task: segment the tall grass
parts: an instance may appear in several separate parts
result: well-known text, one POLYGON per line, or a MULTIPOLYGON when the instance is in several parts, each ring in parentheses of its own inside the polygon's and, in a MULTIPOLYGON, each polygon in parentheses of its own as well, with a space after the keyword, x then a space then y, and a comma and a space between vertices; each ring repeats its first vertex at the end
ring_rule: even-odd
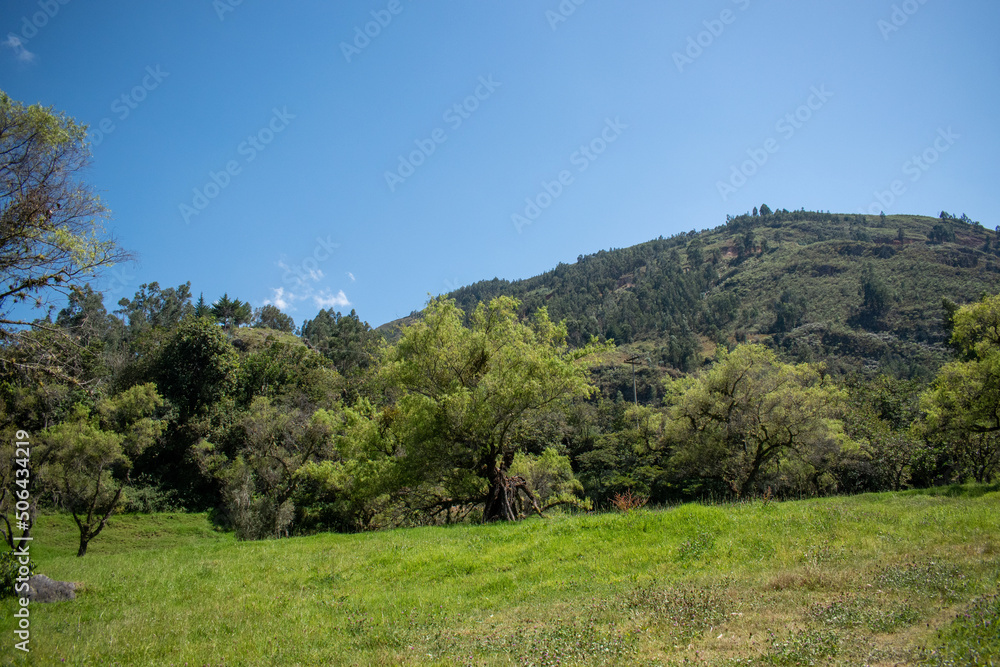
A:
POLYGON ((1000 492, 969 486, 966 492, 939 495, 903 493, 798 501, 633 510, 629 512, 530 519, 516 525, 454 526, 240 543, 211 529, 204 515, 116 516, 83 559, 75 558, 75 526, 62 515, 42 517, 32 551, 42 573, 81 584, 76 601, 31 607, 32 652, 26 657, 13 650, 13 600, 0 604, 4 645, 0 653, 13 664, 62 665, 309 665, 426 664, 430 665, 571 664, 616 665, 684 664, 684 660, 726 665, 815 664, 948 661, 978 641, 978 655, 989 655, 990 637, 981 631, 996 606, 984 601, 1000 583, 1000 492))

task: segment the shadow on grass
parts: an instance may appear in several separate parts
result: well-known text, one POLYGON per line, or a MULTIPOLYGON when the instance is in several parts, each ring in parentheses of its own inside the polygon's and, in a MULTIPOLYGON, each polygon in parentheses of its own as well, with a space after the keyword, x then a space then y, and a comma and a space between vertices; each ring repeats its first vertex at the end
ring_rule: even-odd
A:
POLYGON ((937 496, 953 498, 978 498, 989 493, 1000 492, 1000 483, 986 484, 980 484, 970 483, 968 484, 954 484, 946 486, 935 487, 923 489, 915 489, 903 492, 903 495, 920 495, 937 496))

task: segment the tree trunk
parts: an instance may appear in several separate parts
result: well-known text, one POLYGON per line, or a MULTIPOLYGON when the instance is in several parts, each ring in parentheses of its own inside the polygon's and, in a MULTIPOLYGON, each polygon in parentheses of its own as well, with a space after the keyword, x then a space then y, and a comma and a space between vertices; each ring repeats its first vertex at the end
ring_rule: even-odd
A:
POLYGON ((517 489, 511 484, 511 480, 502 466, 490 466, 487 477, 489 484, 489 489, 484 507, 483 520, 485 524, 494 521, 512 521, 517 520, 519 513, 515 506, 517 499, 517 489))
POLYGON ((83 557, 86 553, 90 538, 90 536, 81 531, 79 548, 78 550, 77 557, 83 557))
POLYGON ((540 516, 544 516, 539 506, 536 498, 529 488, 525 479, 520 476, 509 477, 507 473, 513 461, 513 453, 507 453, 498 466, 495 461, 486 466, 486 476, 489 483, 489 488, 484 507, 483 522, 488 523, 494 521, 515 521, 521 519, 521 501, 520 494, 524 494, 531 502, 533 508, 540 516))

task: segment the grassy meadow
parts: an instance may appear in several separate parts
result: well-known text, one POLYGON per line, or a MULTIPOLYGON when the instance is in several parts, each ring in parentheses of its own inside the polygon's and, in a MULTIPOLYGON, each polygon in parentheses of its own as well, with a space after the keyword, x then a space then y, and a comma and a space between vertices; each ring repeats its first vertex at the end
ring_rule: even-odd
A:
POLYGON ((69 516, 45 516, 37 523, 32 553, 41 573, 80 584, 76 601, 31 606, 31 654, 13 650, 13 599, 0 602, 3 662, 21 665, 648 665, 675 664, 748 665, 869 664, 1000 665, 1000 485, 795 501, 646 509, 624 514, 561 515, 509 525, 433 527, 351 535, 328 534, 263 542, 236 542, 230 535, 213 531, 204 515, 169 514, 115 517, 82 559, 76 558, 76 528, 69 516))

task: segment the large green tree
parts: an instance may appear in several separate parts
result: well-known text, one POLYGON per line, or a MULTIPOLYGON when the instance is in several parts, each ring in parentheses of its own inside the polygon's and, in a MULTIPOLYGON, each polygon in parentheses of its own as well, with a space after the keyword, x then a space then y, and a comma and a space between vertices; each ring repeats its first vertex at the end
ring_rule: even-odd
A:
POLYGON ((191 319, 177 327, 160 352, 154 368, 157 384, 164 396, 179 408, 182 420, 207 410, 212 404, 235 391, 239 355, 220 328, 207 319, 191 319))
POLYGON ((353 309, 347 316, 333 310, 321 309, 313 320, 304 320, 301 329, 301 336, 310 345, 332 361, 339 372, 345 375, 354 375, 368 368, 376 356, 379 335, 371 329, 367 322, 361 321, 353 309))
POLYGON ((510 474, 517 454, 525 450, 530 420, 542 411, 554 409, 568 399, 587 396, 592 390, 582 358, 598 350, 596 343, 574 351, 567 346, 565 325, 553 323, 542 308, 527 322, 518 316, 518 301, 504 296, 478 306, 464 325, 465 315, 452 300, 432 299, 419 322, 404 328, 400 342, 384 350, 383 377, 388 386, 400 392, 399 402, 403 464, 411 481, 436 487, 442 503, 482 503, 484 521, 519 519, 525 500, 541 510, 525 476, 510 474))
POLYGON ((679 468, 698 475, 722 479, 737 497, 749 492, 765 474, 784 465, 803 470, 818 488, 819 478, 832 463, 843 439, 838 413, 844 394, 813 366, 806 364, 793 365, 782 363, 771 349, 758 344, 746 344, 722 354, 707 372, 671 384, 669 400, 672 405, 665 438, 674 448, 674 461, 679 468))

